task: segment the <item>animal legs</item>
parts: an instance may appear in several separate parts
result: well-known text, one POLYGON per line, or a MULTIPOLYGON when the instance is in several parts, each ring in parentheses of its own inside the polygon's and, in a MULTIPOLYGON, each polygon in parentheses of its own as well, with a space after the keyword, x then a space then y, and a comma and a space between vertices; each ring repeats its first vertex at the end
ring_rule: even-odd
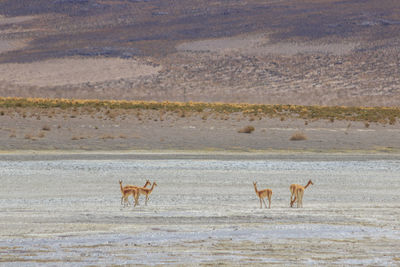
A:
POLYGON ((263 200, 265 208, 267 208, 267 207, 264 197, 263 200))

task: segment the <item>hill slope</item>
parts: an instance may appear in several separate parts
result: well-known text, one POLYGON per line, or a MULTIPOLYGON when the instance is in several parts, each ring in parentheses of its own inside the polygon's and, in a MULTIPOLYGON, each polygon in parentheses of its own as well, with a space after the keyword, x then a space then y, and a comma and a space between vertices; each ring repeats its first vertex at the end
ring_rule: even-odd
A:
POLYGON ((62 0, 52 1, 6 0, 0 2, 0 96, 160 100, 185 101, 205 101, 341 105, 384 105, 391 106, 400 104, 400 72, 399 68, 400 32, 400 4, 391 0, 372 1, 304 0, 246 1, 140 0, 118 1, 86 0, 62 0))

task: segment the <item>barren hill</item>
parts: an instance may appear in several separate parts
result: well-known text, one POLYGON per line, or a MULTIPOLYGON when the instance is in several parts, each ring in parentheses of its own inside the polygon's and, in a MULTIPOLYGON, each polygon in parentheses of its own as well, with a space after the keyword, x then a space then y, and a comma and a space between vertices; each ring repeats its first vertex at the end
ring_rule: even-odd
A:
POLYGON ((356 0, 350 1, 328 0, 211 1, 187 0, 53 0, 2 0, 0 4, 0 96, 84 98, 195 101, 345 105, 380 105, 393 106, 400 104, 400 2, 391 0, 356 0))

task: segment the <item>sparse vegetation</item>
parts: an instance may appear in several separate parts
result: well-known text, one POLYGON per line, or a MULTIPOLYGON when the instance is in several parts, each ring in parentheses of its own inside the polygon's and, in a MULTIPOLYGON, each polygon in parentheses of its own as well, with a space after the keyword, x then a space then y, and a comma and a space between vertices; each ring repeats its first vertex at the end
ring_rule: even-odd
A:
POLYGON ((243 128, 238 131, 240 133, 251 133, 256 129, 252 126, 247 126, 243 128))
POLYGON ((25 134, 24 138, 28 140, 36 140, 36 139, 33 135, 28 133, 29 134, 25 134))
POLYGON ((293 141, 300 141, 305 140, 307 139, 304 133, 300 132, 296 132, 298 133, 294 133, 291 137, 290 140, 293 141))
POLYGON ((100 138, 104 140, 107 139, 115 139, 115 137, 111 135, 104 135, 100 138))
MULTIPOLYGON (((99 110, 104 109, 108 111, 116 109, 132 109, 137 110, 137 116, 141 117, 141 110, 153 110, 169 112, 178 112, 180 117, 188 117, 190 113, 207 112, 207 114, 226 114, 241 113, 247 116, 258 116, 279 117, 282 121, 288 118, 300 118, 313 121, 313 120, 324 119, 332 121, 336 120, 359 121, 363 121, 394 124, 400 116, 400 107, 356 107, 334 106, 311 106, 289 105, 272 105, 250 104, 213 103, 175 102, 130 101, 102 100, 81 100, 30 98, 0 98, 0 108, 37 108, 44 109, 55 108, 66 109, 70 108, 78 110, 82 107, 99 110)), ((74 119, 77 115, 74 114, 69 116, 74 119)))
POLYGON ((77 140, 86 139, 86 137, 82 136, 74 136, 70 139, 73 140, 77 140))

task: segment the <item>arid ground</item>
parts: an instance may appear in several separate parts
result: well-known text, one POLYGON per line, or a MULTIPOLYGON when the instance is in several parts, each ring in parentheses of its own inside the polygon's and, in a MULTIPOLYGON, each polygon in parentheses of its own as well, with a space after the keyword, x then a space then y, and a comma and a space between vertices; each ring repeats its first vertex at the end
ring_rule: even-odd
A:
POLYGON ((119 99, 186 101, 206 101, 317 105, 396 106, 400 101, 399 41, 400 21, 400 6, 397 1, 387 0, 376 1, 306 0, 295 1, 285 0, 255 1, 195 1, 191 0, 167 1, 163 0, 141 1, 64 0, 56 1, 5 0, 0 2, 0 96, 119 99))
POLYGON ((166 153, 47 153, 16 153, 0 155, 0 172, 2 184, 0 188, 0 265, 13 266, 39 266, 139 265, 157 265, 161 264, 184 265, 282 265, 286 266, 313 265, 345 266, 354 265, 392 266, 400 264, 399 183, 400 159, 399 155, 331 154, 299 153, 295 154, 213 153, 180 153, 172 152, 166 153), (146 207, 142 196, 138 207, 121 207, 120 200, 119 178, 126 183, 141 185, 148 179, 157 182, 146 207), (310 178, 315 183, 305 190, 303 209, 289 208, 289 184, 295 183, 305 184, 310 178), (252 181, 258 181, 258 189, 269 187, 273 190, 271 209, 260 208, 252 181))
MULTIPOLYGON (((245 113, 192 112, 140 109, 89 108, 85 107, 47 108, 2 105, 0 112, 0 266, 71 266, 143 264, 203 265, 357 265, 394 266, 400 264, 399 164, 400 160, 399 116, 360 121, 329 119, 306 119, 245 113), (121 207, 119 179, 127 183, 141 185, 148 179, 158 182, 146 207, 142 196, 139 207, 121 207), (289 208, 289 184, 294 183, 305 184, 311 178, 315 184, 306 190, 303 209, 289 208), (252 184, 256 180, 260 188, 270 187, 273 191, 272 209, 261 209, 252 184), (254 131, 243 133, 246 126, 254 131)), ((370 106, 400 106, 400 3, 392 0, 298 0, 238 1, 166 0, 137 0, 115 1, 93 0, 2 0, 0 4, 0 97, 22 97, 251 103, 272 104, 370 106)))
POLYGON ((241 113, 222 114, 205 111, 199 112, 129 109, 84 108, 15 108, 0 108, 0 151, 23 150, 80 150, 84 151, 115 150, 171 150, 244 151, 278 151, 339 152, 362 151, 368 153, 400 153, 399 124, 395 119, 393 123, 357 122, 357 121, 314 119, 296 119, 285 116, 274 118, 264 115, 245 114, 241 113), (250 133, 239 133, 248 126, 254 127, 254 131, 250 133), (293 140, 294 135, 298 135, 300 140, 293 140))

